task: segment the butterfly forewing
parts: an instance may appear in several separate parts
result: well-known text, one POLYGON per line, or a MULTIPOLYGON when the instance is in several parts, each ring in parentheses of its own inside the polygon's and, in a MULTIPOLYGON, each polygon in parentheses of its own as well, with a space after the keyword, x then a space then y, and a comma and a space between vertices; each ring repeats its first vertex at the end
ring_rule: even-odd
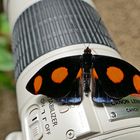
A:
MULTIPOLYGON (((37 95, 38 94, 42 94, 52 98, 58 99, 61 98, 66 100, 66 102, 68 102, 66 98, 69 97, 73 97, 74 100, 75 98, 75 103, 77 100, 77 102, 81 101, 81 98, 78 92, 79 88, 79 85, 76 84, 79 79, 80 75, 80 57, 78 56, 73 56, 71 57, 67 57, 59 59, 56 60, 46 65, 37 72, 29 81, 26 87, 27 90, 33 94, 37 95), (79 99, 76 99, 77 98, 79 99)), ((72 101, 72 98, 71 99, 72 101)))
POLYGON ((128 63, 123 60, 120 59, 107 56, 103 56, 95 55, 94 58, 93 63, 95 72, 93 72, 93 74, 96 73, 96 78, 99 82, 106 94, 110 97, 114 99, 120 99, 124 97, 133 93, 137 93, 140 94, 140 90, 139 86, 140 82, 139 76, 140 78, 140 72, 134 67, 128 63))

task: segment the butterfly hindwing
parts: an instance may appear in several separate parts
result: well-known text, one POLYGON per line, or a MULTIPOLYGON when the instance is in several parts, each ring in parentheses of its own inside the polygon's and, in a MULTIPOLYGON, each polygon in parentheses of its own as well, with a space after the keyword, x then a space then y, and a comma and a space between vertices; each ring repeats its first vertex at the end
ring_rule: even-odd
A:
POLYGON ((74 83, 74 85, 73 85, 71 90, 70 91, 68 95, 67 93, 67 96, 62 98, 56 99, 57 101, 62 103, 63 104, 77 104, 81 102, 82 98, 82 89, 80 83, 81 85, 80 81, 81 82, 78 78, 74 83))
MULTIPOLYGON (((80 57, 78 56, 73 56, 71 57, 67 57, 58 59, 49 63, 39 70, 29 81, 26 87, 27 90, 33 94, 41 94, 45 95, 49 97, 58 99, 63 100, 63 97, 66 101, 69 96, 70 96, 78 102, 81 101, 81 98, 78 91, 79 91, 79 85, 76 84, 78 80, 77 76, 80 69, 80 57), (72 94, 69 93, 73 90, 75 92, 72 94), (78 98, 78 100, 75 99, 75 98, 78 98)), ((72 100, 72 98, 70 99, 72 100)), ((67 100, 66 102, 68 102, 67 100)))
POLYGON ((116 99, 120 99, 133 93, 140 93, 140 72, 134 67, 128 63, 123 60, 120 59, 107 56, 103 56, 95 55, 94 58, 93 63, 96 73, 96 79, 98 80, 106 94, 111 98, 116 99))
POLYGON ((92 99, 94 103, 111 103, 116 101, 116 100, 112 98, 107 95, 99 81, 100 80, 94 79, 91 80, 95 82, 91 82, 95 84, 92 84, 92 99))

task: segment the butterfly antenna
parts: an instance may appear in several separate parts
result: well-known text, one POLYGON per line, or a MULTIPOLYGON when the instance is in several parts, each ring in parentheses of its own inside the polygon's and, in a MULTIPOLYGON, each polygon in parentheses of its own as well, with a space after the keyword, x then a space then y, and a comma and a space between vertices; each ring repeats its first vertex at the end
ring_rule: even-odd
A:
POLYGON ((96 54, 99 54, 93 49, 95 48, 90 49, 96 54))
POLYGON ((88 46, 85 42, 84 45, 85 49, 90 47, 90 45, 91 43, 88 44, 88 46))

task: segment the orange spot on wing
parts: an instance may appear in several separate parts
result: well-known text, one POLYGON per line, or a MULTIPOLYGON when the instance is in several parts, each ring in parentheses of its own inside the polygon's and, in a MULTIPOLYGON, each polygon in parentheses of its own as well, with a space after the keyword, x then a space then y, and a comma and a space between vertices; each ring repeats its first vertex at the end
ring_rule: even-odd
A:
POLYGON ((124 74, 122 70, 121 69, 114 66, 111 66, 107 68, 107 73, 106 73, 109 79, 114 83, 120 83, 124 78, 124 74))
POLYGON ((59 84, 63 82, 68 75, 68 71, 67 68, 63 67, 60 67, 56 69, 52 72, 51 78, 53 82, 58 83, 59 83, 59 84))
POLYGON ((98 79, 98 76, 96 71, 95 68, 92 70, 92 74, 95 79, 98 79))
POLYGON ((82 69, 80 68, 76 77, 76 79, 80 78, 82 75, 82 69))
POLYGON ((43 81, 42 77, 40 75, 38 76, 34 79, 34 87, 35 93, 36 95, 39 91, 42 85, 42 81, 43 81))
POLYGON ((140 76, 138 75, 134 75, 133 78, 133 83, 135 88, 138 93, 140 93, 140 76))

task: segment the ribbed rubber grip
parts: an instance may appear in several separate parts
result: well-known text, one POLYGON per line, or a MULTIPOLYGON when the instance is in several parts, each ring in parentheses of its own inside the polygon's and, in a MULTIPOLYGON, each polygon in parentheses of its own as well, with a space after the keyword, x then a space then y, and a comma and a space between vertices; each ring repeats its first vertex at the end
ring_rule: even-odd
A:
POLYGON ((55 49, 75 44, 87 43, 91 43, 102 44, 115 49, 115 46, 104 25, 99 15, 95 9, 85 2, 81 0, 43 0, 38 2, 30 7, 24 11, 18 19, 14 27, 13 34, 13 50, 15 58, 15 74, 17 79, 20 74, 29 64, 40 56, 55 49))

